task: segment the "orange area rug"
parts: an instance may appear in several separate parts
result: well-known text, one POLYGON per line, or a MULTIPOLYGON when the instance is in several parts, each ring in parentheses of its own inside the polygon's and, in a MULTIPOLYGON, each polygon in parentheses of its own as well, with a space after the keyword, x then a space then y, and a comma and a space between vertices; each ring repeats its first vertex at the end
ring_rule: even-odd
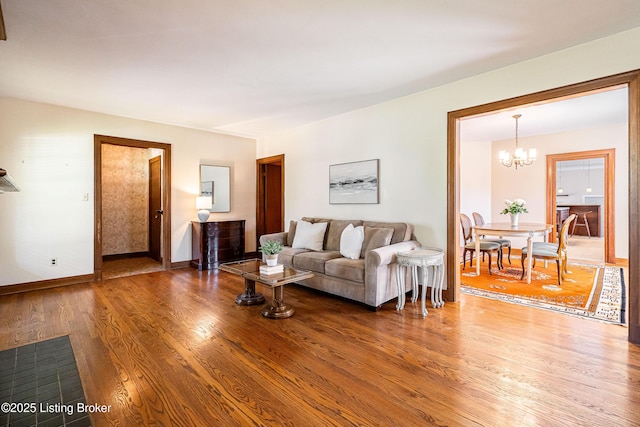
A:
POLYGON ((570 263, 568 267, 569 273, 565 275, 562 285, 558 287, 556 263, 551 261, 546 269, 543 262, 537 261, 532 273, 531 285, 526 283, 526 276, 520 281, 522 271, 519 259, 512 256, 512 264, 505 263, 503 270, 498 270, 494 264, 490 276, 485 262, 481 264, 481 274, 477 277, 475 267, 470 267, 468 263, 463 271, 461 263, 461 291, 468 294, 551 310, 573 315, 590 318, 616 324, 625 324, 625 292, 623 272, 621 268, 612 266, 582 264, 570 263))

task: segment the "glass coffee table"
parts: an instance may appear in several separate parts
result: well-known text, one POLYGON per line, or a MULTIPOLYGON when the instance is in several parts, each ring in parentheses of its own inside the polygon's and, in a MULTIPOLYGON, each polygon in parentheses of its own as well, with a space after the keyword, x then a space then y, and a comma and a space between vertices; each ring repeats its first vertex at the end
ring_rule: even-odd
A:
POLYGON ((266 275, 260 273, 260 266, 265 264, 257 259, 226 263, 219 265, 220 270, 241 276, 245 279, 245 287, 244 292, 236 297, 236 303, 239 305, 255 305, 265 303, 265 296, 255 291, 255 283, 257 282, 272 288, 272 301, 264 306, 262 310, 262 315, 268 318, 278 319, 291 317, 295 312, 295 308, 291 305, 284 302, 284 285, 313 277, 313 273, 288 267, 284 267, 282 272, 266 275))

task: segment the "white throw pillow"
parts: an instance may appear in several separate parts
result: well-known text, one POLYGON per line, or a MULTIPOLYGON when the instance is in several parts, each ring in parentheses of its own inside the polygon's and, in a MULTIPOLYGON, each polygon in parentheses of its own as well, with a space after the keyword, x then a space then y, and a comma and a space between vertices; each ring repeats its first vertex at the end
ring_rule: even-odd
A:
POLYGON ((359 259, 364 239, 364 227, 362 226, 354 227, 353 224, 349 224, 342 232, 340 242, 340 252, 342 256, 351 259, 359 259))
POLYGON ((323 247, 324 237, 328 223, 326 222, 312 223, 301 220, 297 222, 295 235, 292 246, 294 248, 309 249, 315 251, 322 251, 323 247))

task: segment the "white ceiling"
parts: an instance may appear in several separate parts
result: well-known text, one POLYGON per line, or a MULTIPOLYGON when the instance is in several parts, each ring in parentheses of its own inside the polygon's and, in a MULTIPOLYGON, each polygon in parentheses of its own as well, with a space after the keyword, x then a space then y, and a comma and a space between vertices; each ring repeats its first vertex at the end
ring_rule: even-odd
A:
POLYGON ((184 126, 253 136, 322 119, 429 88, 640 26, 640 0, 540 0, 533 2, 458 0, 232 0, 1 0, 8 40, 0 43, 0 95, 184 126))
POLYGON ((624 123, 628 122, 628 91, 626 87, 606 91, 543 104, 524 106, 478 117, 460 120, 460 142, 496 141, 515 138, 515 120, 514 115, 520 114, 518 121, 518 137, 524 137, 592 128, 607 125, 624 123))

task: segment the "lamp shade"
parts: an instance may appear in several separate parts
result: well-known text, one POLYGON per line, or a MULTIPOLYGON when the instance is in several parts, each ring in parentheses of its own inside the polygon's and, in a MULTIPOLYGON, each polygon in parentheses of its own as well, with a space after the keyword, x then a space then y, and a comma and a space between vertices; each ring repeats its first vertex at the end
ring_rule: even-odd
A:
POLYGON ((210 196, 200 196, 196 198, 196 208, 200 210, 205 209, 211 209, 212 205, 212 201, 210 196))

